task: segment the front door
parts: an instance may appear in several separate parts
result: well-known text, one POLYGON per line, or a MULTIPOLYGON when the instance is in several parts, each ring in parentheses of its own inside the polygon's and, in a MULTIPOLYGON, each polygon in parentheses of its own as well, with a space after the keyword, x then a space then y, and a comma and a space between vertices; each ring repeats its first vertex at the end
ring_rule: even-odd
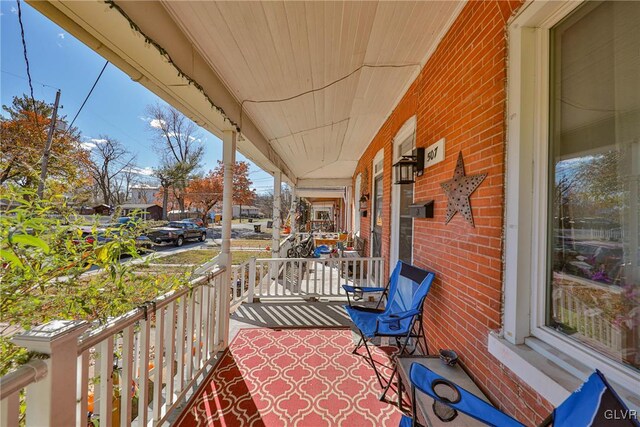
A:
POLYGON ((372 257, 381 257, 382 237, 382 222, 383 188, 383 175, 378 175, 374 181, 373 217, 372 240, 372 257))

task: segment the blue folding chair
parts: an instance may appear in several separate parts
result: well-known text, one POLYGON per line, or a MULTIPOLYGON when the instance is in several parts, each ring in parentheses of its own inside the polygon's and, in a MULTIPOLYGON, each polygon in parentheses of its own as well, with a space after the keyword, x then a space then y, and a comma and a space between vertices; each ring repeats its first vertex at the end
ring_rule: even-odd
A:
MULTIPOLYGON (((540 426, 567 427, 586 427, 608 425, 619 427, 639 427, 640 423, 608 383, 602 374, 597 369, 587 380, 546 418, 540 426)), ((436 417, 445 422, 452 421, 457 415, 457 411, 464 413, 490 426, 503 427, 521 427, 525 425, 454 383, 437 374, 419 363, 412 363, 410 370, 412 401, 415 402, 415 390, 417 389, 434 399, 432 409, 436 417)), ((404 415, 400 423, 401 427, 416 426, 416 405, 413 404, 413 419, 404 415)))
POLYGON ((360 341, 354 350, 354 354, 364 344, 369 362, 374 369, 378 380, 384 391, 379 400, 384 400, 386 394, 397 371, 396 363, 391 375, 385 384, 373 358, 368 344, 372 339, 380 337, 392 337, 396 339, 396 344, 399 349, 398 355, 404 354, 411 339, 415 339, 415 345, 411 352, 416 350, 421 339, 424 343, 424 354, 428 354, 428 346, 424 332, 422 320, 423 304, 435 277, 434 273, 409 265, 399 261, 394 269, 389 282, 387 301, 384 310, 348 305, 345 308, 361 337, 360 341))

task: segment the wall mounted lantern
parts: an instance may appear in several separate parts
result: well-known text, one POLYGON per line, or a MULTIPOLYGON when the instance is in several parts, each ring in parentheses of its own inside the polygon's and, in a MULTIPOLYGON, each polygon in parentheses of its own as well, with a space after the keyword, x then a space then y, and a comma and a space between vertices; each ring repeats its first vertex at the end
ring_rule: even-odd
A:
POLYGON ((410 184, 415 182, 414 176, 420 176, 423 174, 424 166, 424 156, 425 148, 416 148, 411 156, 404 156, 396 163, 393 166, 395 173, 396 180, 393 184, 410 184))

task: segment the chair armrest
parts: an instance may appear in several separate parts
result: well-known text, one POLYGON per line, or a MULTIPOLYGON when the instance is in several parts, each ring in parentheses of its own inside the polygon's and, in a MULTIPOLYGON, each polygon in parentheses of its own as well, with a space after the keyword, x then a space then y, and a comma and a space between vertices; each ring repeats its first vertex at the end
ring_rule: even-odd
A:
POLYGON ((346 285, 342 285, 343 289, 347 292, 353 293, 360 292, 364 293, 369 292, 382 292, 386 289, 382 287, 365 287, 346 285))
POLYGON ((420 314, 420 311, 416 309, 412 309, 407 311, 389 315, 381 316, 378 319, 378 321, 386 323, 397 322, 397 321, 412 317, 420 314))

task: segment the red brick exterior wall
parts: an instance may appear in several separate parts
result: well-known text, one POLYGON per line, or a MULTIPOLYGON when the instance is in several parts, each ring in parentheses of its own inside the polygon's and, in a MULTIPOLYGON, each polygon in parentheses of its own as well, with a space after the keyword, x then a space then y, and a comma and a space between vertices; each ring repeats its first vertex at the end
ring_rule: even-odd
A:
MULTIPOLYGON (((487 338, 490 331, 501 327, 502 298, 506 83, 506 40, 507 20, 520 6, 520 1, 471 1, 464 8, 418 77, 381 128, 361 158, 354 175, 368 170, 368 186, 363 192, 371 193, 373 159, 380 148, 384 149, 383 255, 388 260, 390 247, 391 181, 393 139, 406 120, 417 115, 416 147, 426 147, 444 137, 446 152, 444 161, 428 169, 416 180, 414 197, 416 201, 435 200, 435 219, 414 219, 414 264, 436 272, 437 278, 425 305, 427 335, 431 349, 451 348, 456 350, 472 376, 494 404, 527 424, 536 425, 550 412, 551 406, 488 352, 487 338), (458 212, 448 225, 444 224, 447 200, 440 183, 452 178, 459 151, 463 154, 466 174, 488 173, 487 177, 470 198, 475 224, 474 229, 458 212)), ((370 208, 367 217, 361 220, 362 235, 367 237, 372 213, 370 208)))

